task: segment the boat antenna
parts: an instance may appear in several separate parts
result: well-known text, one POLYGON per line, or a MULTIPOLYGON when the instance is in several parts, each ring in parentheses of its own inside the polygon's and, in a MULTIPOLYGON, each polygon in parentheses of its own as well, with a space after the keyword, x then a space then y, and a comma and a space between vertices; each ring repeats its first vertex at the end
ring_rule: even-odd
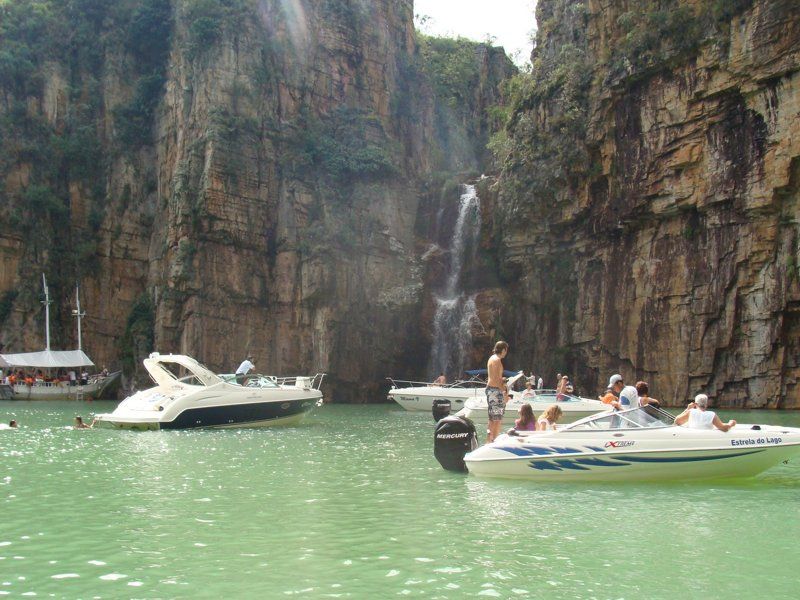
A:
POLYGON ((50 348, 49 309, 50 301, 48 288, 46 282, 45 274, 42 275, 45 299, 41 302, 45 305, 46 327, 46 350, 49 352, 50 348))
POLYGON ((82 350, 81 323, 81 319, 86 315, 86 311, 81 311, 79 293, 79 287, 76 283, 76 304, 77 308, 72 310, 72 315, 77 318, 78 350, 82 350))

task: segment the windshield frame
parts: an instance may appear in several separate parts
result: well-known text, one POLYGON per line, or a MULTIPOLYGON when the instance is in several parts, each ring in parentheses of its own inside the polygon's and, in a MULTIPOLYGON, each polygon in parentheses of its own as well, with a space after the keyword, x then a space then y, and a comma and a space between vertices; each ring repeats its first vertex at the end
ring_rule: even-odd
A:
POLYGON ((675 426, 675 416, 661 409, 651 405, 627 409, 596 413, 567 425, 558 431, 576 431, 580 432, 593 431, 599 432, 603 431, 638 430, 645 430, 660 429, 675 426), (596 422, 608 419, 614 419, 626 426, 608 427, 596 422), (634 417, 643 414, 651 421, 647 426, 637 422, 634 417), (591 426, 592 423, 597 423, 595 427, 591 426))

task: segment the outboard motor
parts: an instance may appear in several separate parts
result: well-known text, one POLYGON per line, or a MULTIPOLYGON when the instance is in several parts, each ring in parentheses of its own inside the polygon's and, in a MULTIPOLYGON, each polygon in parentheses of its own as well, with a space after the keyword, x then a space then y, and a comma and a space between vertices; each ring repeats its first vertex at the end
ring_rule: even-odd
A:
POLYGON ((432 407, 432 413, 433 417, 436 422, 449 415, 451 411, 451 403, 449 399, 434 399, 432 407))
POLYGON ((459 472, 468 472, 464 459, 465 454, 474 450, 478 447, 476 431, 472 421, 466 418, 453 415, 442 418, 435 427, 434 442, 434 455, 444 469, 459 472))

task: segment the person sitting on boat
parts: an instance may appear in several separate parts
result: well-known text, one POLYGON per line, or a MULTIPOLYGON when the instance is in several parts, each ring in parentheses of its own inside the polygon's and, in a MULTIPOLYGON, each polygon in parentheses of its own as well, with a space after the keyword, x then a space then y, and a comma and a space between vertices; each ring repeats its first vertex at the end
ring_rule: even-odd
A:
MULTIPOLYGON (((537 425, 533 410, 530 404, 524 403, 519 409, 519 418, 515 420, 515 424, 514 429, 518 431, 537 431, 537 425)), ((529 381, 528 385, 530 385, 529 381)))
POLYGON ((447 381, 446 377, 443 372, 439 374, 439 375, 433 382, 434 385, 446 385, 447 381))
POLYGON ((536 394, 533 388, 533 384, 531 380, 528 380, 525 385, 525 389, 522 395, 523 400, 533 400, 536 394))
POLYGON ((604 404, 612 404, 618 400, 620 392, 623 390, 624 384, 622 376, 618 374, 615 374, 610 377, 608 386, 605 395, 601 396, 600 399, 604 404))
POLYGON ((647 382, 643 381, 636 382, 636 390, 639 396, 639 400, 640 406, 652 405, 656 407, 660 407, 660 401, 654 398, 649 397, 649 386, 647 382))
POLYGON ((546 409, 538 419, 538 430, 540 431, 555 430, 557 421, 559 420, 563 413, 561 408, 557 404, 553 404, 546 409))
POLYGON ((557 386, 556 393, 557 391, 556 398, 557 401, 561 401, 565 399, 566 391, 569 381, 568 375, 561 376, 557 386))
POLYGON ((249 378, 248 373, 255 368, 253 361, 254 360, 252 355, 248 355, 244 361, 240 364, 235 373, 237 383, 244 386, 249 378))
POLYGON ((707 410, 708 402, 708 396, 705 394, 698 394, 693 401, 688 404, 686 409, 679 415, 675 419, 675 425, 683 425, 686 423, 689 428, 704 429, 711 429, 715 428, 720 430, 726 432, 736 425, 736 421, 732 419, 725 423, 721 421, 714 411, 707 410))
POLYGON ((634 386, 625 386, 619 394, 619 399, 612 402, 612 406, 619 410, 625 410, 633 408, 638 408, 640 405, 638 392, 634 386))

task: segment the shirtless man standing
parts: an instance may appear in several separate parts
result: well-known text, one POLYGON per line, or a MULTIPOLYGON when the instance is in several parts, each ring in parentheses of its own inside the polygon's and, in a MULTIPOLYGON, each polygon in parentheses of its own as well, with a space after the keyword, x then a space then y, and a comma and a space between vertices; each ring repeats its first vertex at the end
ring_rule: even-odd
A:
POLYGON ((499 340, 494 347, 494 351, 487 364, 488 378, 486 391, 488 410, 488 430, 487 443, 492 442, 500 433, 505 406, 508 401, 508 394, 506 386, 503 380, 503 367, 502 360, 508 353, 508 343, 499 340))

